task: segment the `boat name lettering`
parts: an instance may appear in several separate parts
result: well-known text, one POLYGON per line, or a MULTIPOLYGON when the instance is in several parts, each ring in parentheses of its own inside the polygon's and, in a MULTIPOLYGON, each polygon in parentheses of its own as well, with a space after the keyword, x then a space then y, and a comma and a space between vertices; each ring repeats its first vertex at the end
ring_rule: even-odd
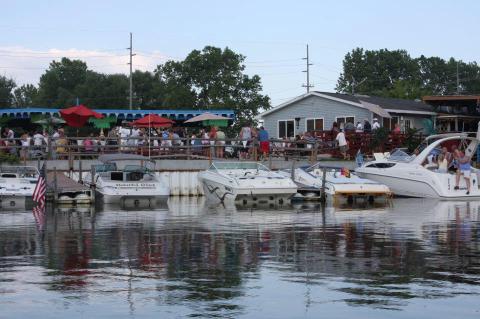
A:
POLYGON ((116 187, 121 188, 154 188, 155 186, 155 184, 147 183, 130 183, 126 184, 124 183, 118 183, 120 184, 115 184, 116 187))

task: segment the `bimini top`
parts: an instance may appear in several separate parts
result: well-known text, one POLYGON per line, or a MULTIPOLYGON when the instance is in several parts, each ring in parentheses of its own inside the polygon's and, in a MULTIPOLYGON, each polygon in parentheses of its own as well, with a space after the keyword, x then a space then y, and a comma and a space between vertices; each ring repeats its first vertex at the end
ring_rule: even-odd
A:
POLYGON ((103 163, 118 161, 125 161, 129 160, 142 161, 148 161, 153 162, 155 161, 145 156, 134 154, 120 153, 117 153, 113 154, 107 154, 99 156, 97 159, 103 163))

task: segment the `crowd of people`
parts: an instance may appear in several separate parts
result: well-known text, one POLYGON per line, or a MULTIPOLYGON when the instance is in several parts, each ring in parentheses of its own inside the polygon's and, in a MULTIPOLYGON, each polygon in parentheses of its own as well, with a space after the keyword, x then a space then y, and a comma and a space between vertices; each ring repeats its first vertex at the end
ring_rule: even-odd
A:
MULTIPOLYGON (((267 130, 262 126, 258 128, 249 124, 243 125, 237 134, 229 130, 231 138, 228 142, 227 134, 223 128, 212 126, 208 128, 179 127, 171 128, 149 128, 133 127, 128 124, 121 125, 111 128, 105 136, 103 130, 98 133, 89 133, 80 138, 70 135, 68 139, 63 128, 59 128, 50 132, 43 130, 22 133, 19 138, 11 128, 4 128, 0 141, 1 151, 19 156, 23 160, 40 157, 48 153, 51 158, 67 158, 69 149, 75 152, 82 152, 86 156, 93 156, 97 153, 116 152, 167 153, 175 149, 190 149, 190 154, 195 154, 220 158, 229 157, 235 157, 241 159, 251 159, 255 156, 266 159, 272 151, 277 153, 287 149, 304 149, 308 151, 315 147, 320 148, 338 149, 341 155, 346 159, 348 158, 349 144, 348 140, 351 133, 371 133, 381 127, 378 121, 375 117, 371 123, 366 119, 362 122, 333 123, 329 136, 319 136, 312 132, 307 131, 296 135, 292 138, 288 137, 272 140, 267 130)), ((398 123, 392 133, 401 133, 398 123)))

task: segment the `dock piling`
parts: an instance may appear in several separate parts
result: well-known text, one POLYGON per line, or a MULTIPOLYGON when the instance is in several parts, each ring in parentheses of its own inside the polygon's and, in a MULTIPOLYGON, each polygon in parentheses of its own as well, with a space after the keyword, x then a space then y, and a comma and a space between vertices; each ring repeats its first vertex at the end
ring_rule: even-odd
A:
POLYGON ((320 197, 321 202, 326 202, 326 194, 325 190, 326 186, 326 175, 327 169, 324 167, 322 171, 322 180, 321 195, 321 199, 320 197))

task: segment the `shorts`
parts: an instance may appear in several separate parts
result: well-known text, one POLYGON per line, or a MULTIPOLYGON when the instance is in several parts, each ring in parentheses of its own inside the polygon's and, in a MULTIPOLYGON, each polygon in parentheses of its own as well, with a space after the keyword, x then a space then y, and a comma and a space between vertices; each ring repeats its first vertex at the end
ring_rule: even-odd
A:
POLYGON ((348 150, 348 146, 346 145, 341 146, 339 148, 341 153, 342 152, 346 152, 348 150))
POLYGON ((261 141, 260 144, 260 151, 263 153, 268 153, 269 151, 269 141, 261 141))
POLYGON ((462 174, 465 178, 469 178, 471 174, 471 170, 460 170, 460 174, 462 174))

